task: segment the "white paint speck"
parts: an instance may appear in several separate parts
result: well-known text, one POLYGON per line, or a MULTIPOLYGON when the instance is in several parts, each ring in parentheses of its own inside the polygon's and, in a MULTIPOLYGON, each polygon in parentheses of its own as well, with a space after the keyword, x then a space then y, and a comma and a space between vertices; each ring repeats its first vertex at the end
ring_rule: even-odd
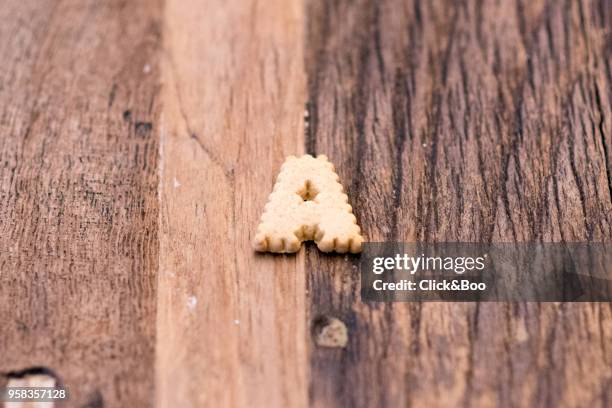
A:
POLYGON ((193 296, 189 296, 187 300, 187 307, 191 310, 193 311, 195 308, 198 302, 197 297, 192 295, 193 296))
POLYGON ((181 185, 181 184, 176 178, 175 176, 173 179, 173 187, 176 188, 180 187, 181 185))
POLYGON ((234 324, 237 325, 241 324, 240 323, 240 320, 236 319, 235 321, 234 319, 234 324))
POLYGON ((151 66, 149 64, 145 64, 143 68, 143 73, 145 74, 149 74, 151 71, 151 66))
POLYGON ((423 143, 422 145, 423 147, 427 147, 427 143, 423 143))
POLYGON ((523 319, 519 319, 515 324, 516 328, 515 333, 515 338, 517 342, 522 343, 528 340, 529 338, 529 334, 527 328, 523 319))

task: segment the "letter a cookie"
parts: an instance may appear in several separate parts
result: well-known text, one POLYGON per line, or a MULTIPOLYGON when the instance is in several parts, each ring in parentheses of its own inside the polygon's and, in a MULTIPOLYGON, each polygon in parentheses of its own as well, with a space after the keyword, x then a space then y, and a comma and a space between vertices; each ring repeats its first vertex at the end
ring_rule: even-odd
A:
POLYGON ((323 154, 315 158, 309 155, 305 155, 299 158, 292 156, 288 157, 282 167, 273 190, 265 207, 253 244, 255 250, 263 252, 293 253, 298 251, 303 241, 314 240, 322 252, 361 253, 363 239, 345 193, 333 166, 323 154))

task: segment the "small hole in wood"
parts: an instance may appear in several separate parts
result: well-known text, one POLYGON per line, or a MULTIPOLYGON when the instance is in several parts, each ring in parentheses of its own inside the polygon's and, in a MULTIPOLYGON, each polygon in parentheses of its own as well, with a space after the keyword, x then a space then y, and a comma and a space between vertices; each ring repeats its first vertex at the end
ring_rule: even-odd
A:
POLYGON ((5 383, 7 387, 50 387, 63 388, 63 383, 59 376, 51 369, 43 366, 35 366, 3 373, 4 378, 0 378, 1 382, 5 383))
POLYGON ((320 347, 335 348, 345 348, 348 342, 348 331, 345 324, 337 318, 325 315, 320 315, 313 320, 312 327, 312 334, 315 344, 320 347))

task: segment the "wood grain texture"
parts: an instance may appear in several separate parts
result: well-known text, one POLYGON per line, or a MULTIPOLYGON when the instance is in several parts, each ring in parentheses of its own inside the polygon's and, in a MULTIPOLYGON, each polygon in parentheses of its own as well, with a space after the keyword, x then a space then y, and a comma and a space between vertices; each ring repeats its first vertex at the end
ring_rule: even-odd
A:
POLYGON ((326 153, 335 165, 367 240, 506 242, 610 241, 612 237, 612 4, 606 0, 432 0, 270 0, 160 0, 146 1, 8 0, 0 8, 0 258, 0 384, 43 374, 68 387, 72 398, 65 406, 257 407, 536 406, 609 406, 612 399, 612 304, 360 303, 358 257, 320 254, 312 244, 295 256, 256 255, 249 244, 281 163, 288 154, 326 153))
MULTIPOLYGON (((325 153, 336 164, 367 240, 511 242, 520 241, 609 241, 612 237, 612 210, 610 177, 612 144, 610 47, 612 8, 607 1, 460 1, 327 1, 308 2, 306 53, 310 118, 306 144, 309 153, 325 153)), ((311 316, 335 316, 348 325, 349 341, 346 349, 311 348, 311 403, 315 406, 609 406, 612 396, 612 313, 611 304, 417 304, 363 304, 359 301, 357 259, 326 256, 310 249, 306 265, 311 316)))
POLYGON ((307 403, 307 368, 305 323, 303 254, 296 256, 256 255, 250 242, 279 168, 285 156, 301 152, 304 146, 303 117, 306 85, 302 55, 303 11, 300 1, 197 1, 169 0, 166 4, 165 16, 164 107, 161 132, 160 235, 160 260, 157 347, 157 404, 164 407, 303 406, 307 403))
POLYGON ((21 374, 41 371, 53 373, 71 392, 70 406, 146 406, 152 403, 154 387, 154 365, 157 252, 157 160, 158 146, 153 124, 159 112, 157 51, 160 47, 160 1, 4 1, 0 10, 0 225, 0 385, 21 374), (152 68, 148 74, 142 72, 147 63, 152 68))

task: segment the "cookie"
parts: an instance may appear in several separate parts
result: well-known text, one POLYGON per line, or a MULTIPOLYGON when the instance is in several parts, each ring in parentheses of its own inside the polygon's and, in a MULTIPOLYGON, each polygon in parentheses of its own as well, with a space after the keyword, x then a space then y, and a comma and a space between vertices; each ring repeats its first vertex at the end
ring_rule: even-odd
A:
POLYGON ((363 240, 356 218, 353 214, 346 195, 332 164, 325 155, 320 155, 315 158, 310 155, 305 155, 299 158, 290 155, 282 166, 273 190, 266 205, 253 242, 254 250, 262 252, 291 253, 298 251, 303 241, 314 240, 320 250, 324 252, 353 253, 361 252, 363 240))

